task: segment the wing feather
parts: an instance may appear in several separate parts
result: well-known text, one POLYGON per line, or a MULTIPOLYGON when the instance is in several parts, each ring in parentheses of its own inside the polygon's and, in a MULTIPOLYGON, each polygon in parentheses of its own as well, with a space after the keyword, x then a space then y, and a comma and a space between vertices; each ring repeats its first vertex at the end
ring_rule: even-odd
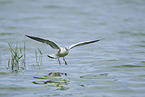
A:
POLYGON ((35 40, 39 42, 41 42, 49 45, 54 49, 59 49, 60 51, 60 48, 55 42, 48 40, 36 37, 27 35, 25 35, 29 38, 35 40))
POLYGON ((70 46, 69 45, 69 49, 71 49, 78 46, 81 46, 93 43, 97 42, 101 40, 103 39, 101 39, 99 40, 86 41, 77 43, 70 46))

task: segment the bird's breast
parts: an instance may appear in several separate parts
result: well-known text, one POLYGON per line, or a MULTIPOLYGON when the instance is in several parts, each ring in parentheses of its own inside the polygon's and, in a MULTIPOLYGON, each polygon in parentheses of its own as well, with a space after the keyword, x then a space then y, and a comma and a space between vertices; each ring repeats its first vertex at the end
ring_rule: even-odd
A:
POLYGON ((68 51, 64 49, 60 49, 62 50, 57 54, 59 57, 63 57, 67 55, 68 55, 68 51))

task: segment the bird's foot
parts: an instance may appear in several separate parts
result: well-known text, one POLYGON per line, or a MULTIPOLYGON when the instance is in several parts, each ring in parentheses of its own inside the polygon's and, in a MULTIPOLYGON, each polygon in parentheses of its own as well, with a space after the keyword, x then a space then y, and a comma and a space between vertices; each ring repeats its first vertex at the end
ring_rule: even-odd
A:
POLYGON ((67 65, 67 62, 65 60, 65 65, 67 65))
POLYGON ((59 60, 59 65, 61 65, 60 61, 59 60))
POLYGON ((61 63, 58 57, 59 66, 60 64, 61 66, 61 63))
POLYGON ((66 63, 64 56, 63 59, 65 63, 65 65, 67 65, 67 61, 66 63))

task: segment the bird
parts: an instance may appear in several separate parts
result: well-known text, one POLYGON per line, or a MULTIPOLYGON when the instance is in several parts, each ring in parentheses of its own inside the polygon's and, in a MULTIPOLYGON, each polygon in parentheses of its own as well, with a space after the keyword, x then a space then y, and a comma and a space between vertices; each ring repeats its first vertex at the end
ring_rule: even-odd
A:
POLYGON ((26 33, 25 37, 26 36, 29 38, 39 42, 43 42, 42 43, 50 45, 53 49, 57 49, 58 50, 56 54, 48 55, 47 56, 52 59, 58 59, 59 64, 61 65, 61 63, 59 59, 61 57, 63 57, 63 61, 65 62, 65 65, 67 65, 67 63, 64 57, 68 55, 70 50, 73 48, 80 46, 81 46, 93 43, 97 42, 103 39, 98 39, 94 40, 81 42, 75 44, 69 45, 71 46, 66 46, 63 48, 61 47, 56 43, 50 40, 37 37, 28 35, 26 33))

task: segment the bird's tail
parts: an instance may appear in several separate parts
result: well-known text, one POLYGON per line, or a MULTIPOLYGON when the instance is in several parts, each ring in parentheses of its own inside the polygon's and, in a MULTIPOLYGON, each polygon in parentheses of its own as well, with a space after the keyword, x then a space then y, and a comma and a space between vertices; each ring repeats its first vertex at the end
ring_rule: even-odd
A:
POLYGON ((54 55, 46 55, 50 58, 55 59, 59 58, 55 55, 57 54, 52 54, 54 55))

